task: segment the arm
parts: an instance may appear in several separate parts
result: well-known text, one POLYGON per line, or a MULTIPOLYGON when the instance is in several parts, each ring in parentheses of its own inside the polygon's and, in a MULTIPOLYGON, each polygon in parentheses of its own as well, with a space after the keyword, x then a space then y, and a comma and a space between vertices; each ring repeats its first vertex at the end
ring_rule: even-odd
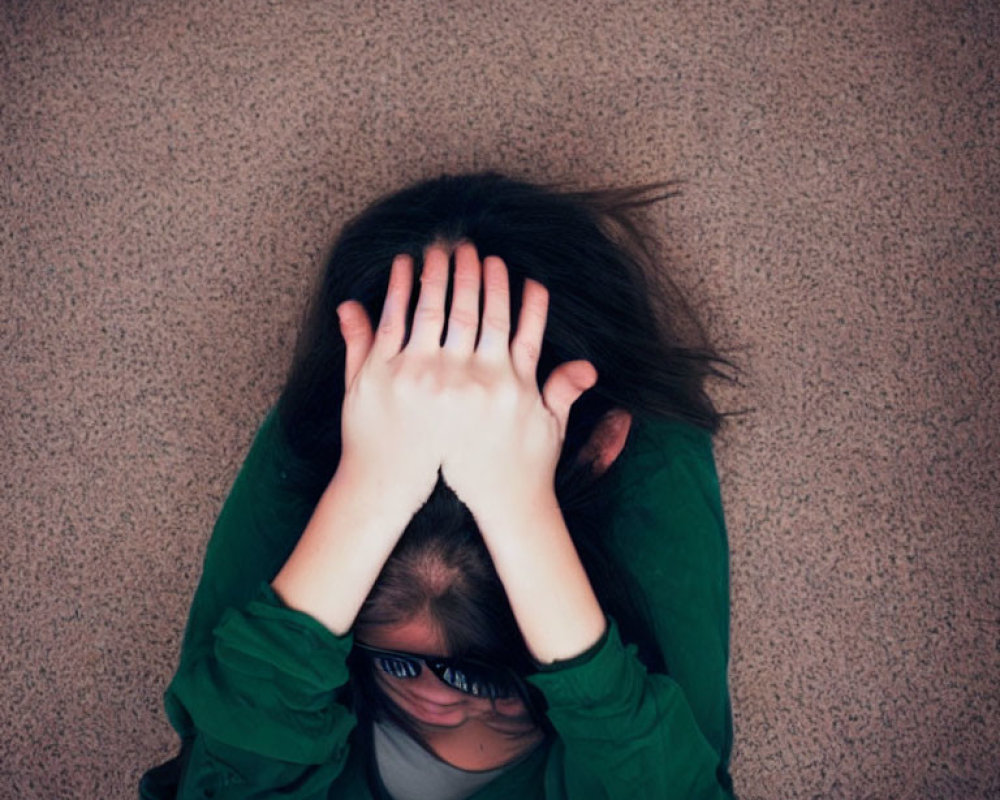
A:
MULTIPOLYGON (((667 424, 642 435, 651 452, 634 459, 635 467, 649 468, 623 491, 623 512, 615 522, 615 543, 634 572, 653 613, 657 637, 668 663, 669 675, 647 673, 632 649, 623 647, 614 624, 597 646, 568 662, 558 661, 529 679, 547 697, 549 719, 558 733, 546 766, 546 798, 582 798, 732 798, 732 787, 727 765, 732 738, 726 671, 728 644, 728 569, 724 530, 708 435, 667 424)), ((493 551, 508 555, 516 568, 533 573, 529 582, 504 581, 509 594, 525 588, 520 596, 530 625, 555 615, 560 607, 552 598, 560 589, 561 561, 546 562, 537 543, 557 530, 535 521, 510 519, 492 528, 493 551)))
POLYGON ((378 483, 342 464, 321 498, 298 544, 272 583, 273 590, 289 606, 310 615, 336 635, 346 635, 399 537, 415 510, 403 502, 395 502, 391 494, 381 491, 378 483))
MULTIPOLYGON (((397 392, 396 364, 413 360, 400 356, 412 278, 412 267, 405 258, 395 263, 379 332, 374 337, 362 306, 349 302, 339 309, 347 350, 343 451, 336 473, 283 566, 255 600, 219 611, 221 622, 190 653, 170 688, 171 702, 187 733, 179 797, 200 797, 204 791, 214 791, 217 797, 282 796, 305 798, 323 795, 347 763, 354 717, 334 701, 336 690, 347 682, 346 655, 351 646, 349 632, 358 611, 407 522, 435 485, 439 460, 436 448, 425 446, 427 410, 420 400, 429 394, 397 392)), ((244 560, 236 547, 229 571, 238 575, 244 560)), ((447 282, 447 258, 442 279, 447 282)))
MULTIPOLYGON (((728 571, 724 532, 708 434, 669 424, 657 424, 655 432, 641 432, 636 454, 625 472, 630 481, 622 493, 622 513, 615 521, 615 545, 633 571, 654 615, 655 632, 668 664, 669 675, 649 674, 631 649, 623 647, 614 622, 600 643, 577 658, 554 663, 528 679, 543 692, 548 703, 548 718, 558 733, 546 766, 546 798, 732 798, 732 786, 727 767, 732 738, 726 671, 728 644, 728 571), (632 480, 635 468, 643 471, 632 480)), ((526 546, 519 567, 534 566, 534 585, 543 587, 524 609, 534 624, 557 609, 550 591, 559 585, 559 563, 553 568, 526 546)), ((546 536, 543 525, 524 523, 494 528, 495 538, 509 544, 511 552, 534 537, 546 536)))
POLYGON ((345 394, 342 416, 343 444, 341 459, 333 480, 321 499, 299 543, 271 585, 287 604, 314 617, 336 634, 346 634, 406 525, 430 494, 436 482, 440 458, 435 440, 434 388, 422 378, 421 343, 434 337, 435 313, 443 313, 448 276, 448 257, 439 249, 428 260, 410 342, 404 347, 407 311, 413 280, 411 259, 405 255, 395 258, 377 335, 373 335, 366 311, 359 303, 350 300, 337 308, 346 345, 345 394))
POLYGON ((641 420, 621 462, 612 545, 633 574, 648 603, 657 639, 667 662, 668 675, 647 674, 627 648, 621 649, 610 635, 602 650, 582 663, 561 664, 530 679, 550 700, 549 716, 561 736, 549 760, 549 797, 587 797, 584 779, 599 785, 613 775, 619 788, 608 787, 606 796, 661 797, 733 797, 728 765, 732 736, 727 679, 729 601, 726 535, 709 433, 681 423, 641 420))
MULTIPOLYGON (((696 718, 684 686, 671 676, 648 674, 633 650, 624 648, 613 623, 594 646, 577 649, 575 658, 560 656, 558 662, 544 661, 543 671, 529 679, 546 695, 549 719, 559 735, 546 766, 546 798, 573 800, 595 797, 664 799, 727 798, 730 785, 722 751, 714 747, 696 718)), ((490 535, 483 530, 520 626, 537 658, 573 640, 588 641, 591 624, 606 625, 599 606, 594 620, 586 601, 594 595, 557 510, 534 518, 511 515, 501 524, 489 525, 490 535), (575 611, 571 599, 580 595, 584 598, 575 611)), ((718 675, 712 651, 685 652, 686 664, 701 663, 704 675, 685 674, 690 686, 702 689, 718 675)))
POLYGON ((542 665, 572 658, 592 647, 607 629, 605 617, 574 546, 553 492, 550 497, 543 496, 534 502, 510 505, 506 514, 479 514, 476 518, 523 636, 534 658, 542 665))
POLYGON ((476 343, 480 273, 478 257, 470 244, 457 248, 455 287, 446 349, 464 372, 464 380, 455 380, 450 388, 449 434, 442 462, 442 476, 473 513, 506 592, 525 642, 537 661, 547 663, 576 656, 594 644, 605 630, 605 618, 573 545, 555 497, 554 476, 571 404, 597 380, 594 368, 586 361, 571 362, 556 367, 540 395, 535 378, 547 313, 548 293, 540 284, 526 279, 517 333, 510 342, 510 302, 507 269, 500 259, 488 256, 483 265, 485 288, 481 329, 476 343))
MULTIPOLYGON (((476 388, 461 393, 452 410, 456 437, 443 456, 442 474, 474 514, 529 649, 546 670, 532 679, 549 701, 549 717, 560 736, 552 749, 546 775, 547 798, 727 797, 715 774, 721 757, 702 733, 680 685, 665 675, 648 675, 633 653, 623 648, 614 625, 605 632, 606 621, 572 543, 553 493, 553 476, 570 407, 582 391, 594 382, 593 367, 578 361, 562 365, 552 373, 540 395, 534 378, 547 308, 547 295, 542 287, 527 280, 518 328, 508 350, 507 280, 502 262, 489 258, 484 265, 486 285, 482 330, 474 354, 469 345, 463 354, 478 380, 476 388)), ((462 264, 461 249, 456 259, 455 306, 464 303, 458 277, 462 264)))
POLYGON ((683 800, 732 798, 717 777, 718 754, 704 737, 694 717, 682 687, 666 675, 648 674, 631 647, 623 647, 613 621, 604 640, 582 658, 547 669, 528 679, 544 693, 549 706, 547 715, 559 735, 549 754, 545 772, 545 797, 551 800, 587 800, 598 797, 607 800, 683 800))
POLYGON ((351 783, 347 745, 355 720, 334 698, 348 678, 344 662, 351 645, 350 637, 337 637, 309 617, 287 608, 267 586, 298 541, 312 508, 285 485, 288 455, 274 411, 264 421, 218 519, 206 555, 203 574, 191 608, 179 666, 164 699, 169 717, 182 739, 181 756, 144 776, 139 795, 150 800, 203 797, 211 790, 217 798, 263 796, 281 792, 290 798, 325 797, 330 785, 351 783), (283 711, 292 696, 299 707, 310 711, 296 723, 283 711))

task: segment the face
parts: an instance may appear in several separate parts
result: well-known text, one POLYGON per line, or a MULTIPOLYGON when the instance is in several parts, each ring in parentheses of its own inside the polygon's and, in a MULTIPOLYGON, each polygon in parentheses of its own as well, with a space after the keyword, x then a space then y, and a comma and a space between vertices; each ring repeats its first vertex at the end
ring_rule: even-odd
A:
MULTIPOLYGON (((533 727, 529 714, 522 700, 517 696, 494 700, 470 695, 448 686, 437 677, 423 663, 418 677, 394 677, 373 664, 376 683, 389 699, 419 728, 438 729, 460 727, 475 718, 493 728, 511 733, 533 727)), ((447 656, 448 652, 442 637, 426 617, 420 616, 400 624, 359 626, 354 633, 358 641, 371 647, 420 654, 447 656)))

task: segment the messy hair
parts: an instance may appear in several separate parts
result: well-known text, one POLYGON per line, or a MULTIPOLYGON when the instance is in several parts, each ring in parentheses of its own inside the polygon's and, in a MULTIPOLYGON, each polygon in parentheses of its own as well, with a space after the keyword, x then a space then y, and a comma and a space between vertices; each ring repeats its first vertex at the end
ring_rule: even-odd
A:
POLYGON ((539 384, 563 361, 588 359, 597 369, 598 381, 571 409, 559 473, 575 460, 598 420, 611 408, 623 408, 635 416, 679 419, 714 432, 721 419, 703 385, 706 377, 723 374, 726 363, 711 347, 697 318, 654 254, 636 216, 637 210, 674 193, 670 183, 632 189, 570 192, 546 188, 493 173, 442 176, 412 186, 378 200, 345 225, 332 248, 298 340, 295 359, 279 403, 279 417, 298 464, 297 483, 318 499, 339 463, 345 353, 335 308, 346 299, 358 299, 374 322, 379 319, 394 255, 408 253, 419 272, 425 248, 435 242, 472 241, 481 256, 498 255, 507 265, 511 283, 512 319, 517 318, 524 278, 529 276, 549 289, 549 309, 538 369, 539 384))
MULTIPOLYGON (((334 309, 347 298, 360 301, 373 321, 379 319, 394 255, 409 254, 419 272, 425 248, 435 242, 472 242, 482 258, 492 254, 505 260, 511 281, 512 319, 517 318, 524 279, 530 277, 546 286, 551 297, 538 370, 540 386, 559 363, 584 358, 596 367, 599 381, 573 404, 555 480, 556 494, 567 525, 602 608, 617 621, 623 640, 637 645, 639 657, 653 672, 666 669, 641 597, 606 540, 614 513, 617 464, 599 475, 579 456, 598 423, 607 412, 620 407, 638 418, 672 418, 714 432, 722 419, 705 390, 705 378, 725 375, 726 362, 711 347, 696 316, 656 259, 636 215, 638 209, 674 194, 670 183, 631 189, 576 192, 543 187, 492 173, 444 176, 422 182, 378 200, 345 225, 332 248, 298 342, 296 356, 277 410, 295 461, 288 478, 305 494, 318 498, 332 476, 340 457, 345 348, 334 309)), ((416 608, 425 611, 447 640, 451 653, 503 658, 514 670, 529 671, 531 662, 505 594, 472 517, 451 491, 440 482, 430 501, 415 516, 383 570, 358 619, 367 623, 408 621, 416 608)), ((359 698, 377 702, 369 676, 357 674, 359 698)))

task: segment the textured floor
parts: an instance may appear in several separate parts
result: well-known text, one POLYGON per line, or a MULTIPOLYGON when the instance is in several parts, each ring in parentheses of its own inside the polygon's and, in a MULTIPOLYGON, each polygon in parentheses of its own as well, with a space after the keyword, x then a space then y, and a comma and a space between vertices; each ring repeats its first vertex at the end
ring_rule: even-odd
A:
POLYGON ((160 705, 210 525, 261 414, 276 397, 311 278, 339 223, 376 195, 423 175, 491 167, 538 179, 602 186, 682 177, 685 194, 652 214, 677 271, 719 342, 745 367, 744 386, 718 395, 726 408, 750 410, 726 429, 717 451, 732 535, 734 776, 744 798, 994 798, 1000 796, 1000 553, 1000 343, 1000 123, 1000 9, 994 2, 560 2, 179 2, 10 2, 0 9, 0 287, 2 291, 0 434, 3 623, 0 627, 0 798, 131 798, 139 773, 175 747, 160 705))

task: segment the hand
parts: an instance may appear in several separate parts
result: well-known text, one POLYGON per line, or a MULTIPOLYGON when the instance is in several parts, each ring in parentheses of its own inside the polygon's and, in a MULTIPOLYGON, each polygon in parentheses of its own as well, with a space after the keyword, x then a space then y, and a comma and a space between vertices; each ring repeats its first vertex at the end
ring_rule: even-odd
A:
POLYGON ((394 258, 385 302, 377 331, 373 333, 366 311, 357 301, 347 301, 338 307, 341 331, 346 343, 345 392, 342 415, 342 458, 337 472, 368 486, 377 485, 378 494, 388 502, 403 502, 412 517, 433 490, 441 460, 441 428, 445 417, 441 412, 437 360, 444 319, 449 267, 447 252, 433 247, 426 253, 421 290, 409 340, 403 348, 413 277, 412 259, 404 254, 394 258))
POLYGON ((540 394, 536 374, 548 310, 548 292, 540 283, 526 279, 516 334, 510 340, 510 299, 507 266, 498 257, 487 257, 481 268, 475 248, 470 244, 461 244, 456 251, 456 266, 447 337, 439 355, 446 391, 444 396, 447 424, 441 470, 445 480, 480 521, 506 513, 514 503, 519 508, 554 502, 554 475, 564 439, 569 410, 578 397, 596 382, 596 369, 587 361, 569 361, 554 369, 540 394), (482 321, 478 312, 481 279, 485 286, 482 321))
POLYGON ((520 317, 515 336, 510 340, 510 294, 506 267, 501 259, 489 256, 481 267, 474 247, 461 245, 456 252, 456 269, 447 340, 441 350, 447 420, 441 469, 444 478, 474 514, 529 651, 541 664, 574 657, 598 641, 607 623, 565 524, 555 496, 554 476, 572 403, 597 380, 596 369, 587 361, 573 361, 557 366, 539 393, 536 374, 548 309, 548 291, 535 281, 525 280, 520 317), (482 321, 478 312, 480 282, 485 283, 482 321))

